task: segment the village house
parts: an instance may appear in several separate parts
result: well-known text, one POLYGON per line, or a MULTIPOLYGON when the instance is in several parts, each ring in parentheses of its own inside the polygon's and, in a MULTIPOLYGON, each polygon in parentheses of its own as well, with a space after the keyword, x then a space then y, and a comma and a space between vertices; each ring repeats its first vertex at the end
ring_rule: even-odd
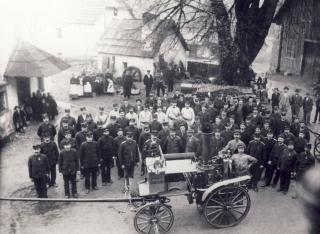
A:
POLYGON ((291 0, 285 2, 285 4, 280 8, 275 17, 274 22, 280 27, 278 40, 274 42, 273 57, 274 58, 273 65, 271 69, 280 72, 301 75, 306 78, 315 81, 319 80, 320 72, 320 0, 291 0))

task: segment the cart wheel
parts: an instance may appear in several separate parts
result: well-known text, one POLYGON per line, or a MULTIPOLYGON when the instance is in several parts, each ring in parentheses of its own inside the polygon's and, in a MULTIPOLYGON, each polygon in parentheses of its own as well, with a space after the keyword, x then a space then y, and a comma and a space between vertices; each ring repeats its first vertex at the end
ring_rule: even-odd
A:
POLYGON ((314 148, 314 155, 317 160, 320 161, 320 139, 318 136, 315 141, 314 148))
POLYGON ((174 215, 169 207, 160 203, 156 204, 149 204, 145 206, 142 207, 136 214, 134 218, 134 226, 137 232, 141 234, 148 234, 150 233, 155 234, 163 234, 168 232, 171 228, 173 224, 174 219, 174 215))
POLYGON ((207 222, 211 225, 216 228, 222 228, 234 226, 241 222, 245 218, 249 211, 251 203, 251 201, 247 190, 241 187, 220 187, 212 192, 208 197, 205 202, 204 207, 204 216, 207 222))

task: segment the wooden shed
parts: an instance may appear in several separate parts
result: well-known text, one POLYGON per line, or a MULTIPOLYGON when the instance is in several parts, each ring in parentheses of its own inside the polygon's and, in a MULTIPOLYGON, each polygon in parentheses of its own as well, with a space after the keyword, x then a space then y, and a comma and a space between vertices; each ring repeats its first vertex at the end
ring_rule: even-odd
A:
POLYGON ((320 78, 320 0, 287 0, 277 13, 274 20, 275 23, 281 26, 281 32, 279 42, 279 48, 277 58, 277 71, 301 75, 314 81, 320 78))

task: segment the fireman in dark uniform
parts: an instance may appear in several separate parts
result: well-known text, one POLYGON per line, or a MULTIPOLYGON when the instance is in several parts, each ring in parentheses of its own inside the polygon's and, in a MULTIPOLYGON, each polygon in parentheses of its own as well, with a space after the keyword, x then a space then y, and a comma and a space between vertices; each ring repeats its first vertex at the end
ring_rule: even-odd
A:
POLYGON ((75 132, 73 128, 68 125, 68 122, 65 118, 62 123, 62 127, 59 129, 58 134, 58 145, 60 146, 61 141, 65 138, 65 133, 67 132, 71 132, 71 136, 74 137, 75 137, 75 132))
POLYGON ((158 132, 155 130, 154 129, 151 133, 151 137, 145 142, 141 153, 142 153, 141 158, 142 159, 141 164, 141 175, 142 177, 145 173, 145 159, 148 157, 159 157, 160 155, 160 139, 156 137, 158 132))
POLYGON ((254 134, 254 139, 251 141, 249 143, 246 151, 248 155, 249 155, 257 159, 257 161, 251 169, 253 177, 252 176, 251 184, 252 188, 256 193, 258 190, 258 189, 257 185, 261 175, 261 170, 263 167, 263 160, 264 162, 266 156, 264 155, 266 154, 265 149, 265 145, 260 139, 260 135, 256 134, 254 134))
MULTIPOLYGON (((120 163, 119 160, 119 150, 121 143, 125 141, 126 139, 126 138, 123 134, 123 129, 121 128, 118 129, 117 137, 114 138, 114 149, 116 160, 117 168, 118 178, 119 180, 124 177, 124 173, 120 163)), ((109 131, 110 133, 110 130, 109 131)))
POLYGON ((164 153, 168 154, 173 153, 181 153, 182 151, 182 144, 181 139, 180 137, 176 135, 176 132, 174 128, 171 128, 170 131, 170 135, 168 136, 164 145, 164 153))
POLYGON ((134 167, 139 164, 139 158, 138 147, 137 143, 133 140, 133 137, 132 132, 128 132, 127 135, 127 139, 123 142, 121 144, 119 150, 119 162, 124 172, 125 182, 125 189, 128 190, 130 183, 129 178, 133 178, 134 174, 134 167))
POLYGON ((93 132, 93 139, 94 141, 98 141, 98 139, 102 136, 104 131, 103 126, 103 122, 99 121, 97 123, 97 130, 96 128, 93 132))
MULTIPOLYGON (((265 145, 265 159, 263 163, 264 166, 266 170, 265 175, 266 178, 267 176, 267 172, 269 172, 272 170, 271 159, 271 153, 274 146, 277 142, 276 138, 275 140, 274 138, 273 131, 270 129, 268 133, 266 138, 263 138, 263 141, 265 145)), ((269 183, 265 182, 262 186, 263 187, 270 186, 270 181, 269 183)))
POLYGON ((102 185, 104 186, 108 183, 114 183, 111 179, 111 171, 112 161, 115 154, 114 153, 114 141, 112 136, 110 136, 110 132, 108 128, 105 128, 103 134, 99 139, 98 142, 98 146, 100 151, 101 157, 100 161, 101 163, 101 168, 100 166, 101 171, 102 185))
POLYGON ((97 142, 93 141, 93 136, 92 132, 88 132, 86 136, 86 142, 82 143, 79 151, 80 153, 80 163, 81 167, 83 170, 85 178, 85 186, 87 195, 90 191, 90 187, 94 190, 98 190, 97 185, 97 177, 98 169, 100 165, 100 153, 99 148, 97 142))
POLYGON ((36 189, 37 195, 40 198, 47 198, 47 180, 50 168, 48 159, 46 155, 40 153, 41 147, 41 145, 35 145, 33 146, 34 152, 34 154, 30 156, 28 162, 28 166, 29 176, 32 181, 34 184, 36 189))
POLYGON ((54 140, 54 138, 57 132, 55 126, 49 122, 49 118, 48 115, 44 114, 43 117, 43 122, 39 127, 37 131, 37 135, 41 138, 41 141, 43 141, 45 134, 49 134, 51 140, 54 140))
POLYGON ((129 127, 128 125, 125 129, 125 134, 127 134, 127 132, 132 132, 133 134, 133 139, 137 142, 138 142, 140 134, 140 132, 138 128, 136 126, 136 120, 134 119, 130 119, 129 122, 129 127))
POLYGON ((291 172, 293 172, 294 167, 297 156, 297 154, 295 150, 294 149, 294 143, 295 142, 292 141, 288 142, 288 149, 281 154, 279 159, 278 162, 278 166, 277 166, 280 173, 280 187, 278 191, 279 192, 283 192, 284 196, 288 192, 290 184, 291 178, 291 172))
POLYGON ((65 133, 65 137, 60 143, 59 149, 62 150, 66 147, 63 147, 67 144, 71 144, 71 148, 77 150, 77 144, 75 138, 72 138, 71 133, 70 131, 66 131, 65 133))
POLYGON ((56 182, 56 166, 58 162, 59 153, 58 148, 55 142, 51 140, 50 141, 50 136, 49 134, 44 136, 44 141, 41 145, 41 154, 42 154, 46 155, 49 163, 50 168, 49 172, 50 178, 48 182, 50 188, 52 186, 57 187, 56 182))
POLYGON ((62 127, 62 123, 66 121, 70 127, 72 127, 75 132, 77 128, 77 123, 75 119, 75 118, 70 115, 70 109, 68 108, 66 109, 65 110, 65 116, 62 117, 60 121, 60 127, 62 127))

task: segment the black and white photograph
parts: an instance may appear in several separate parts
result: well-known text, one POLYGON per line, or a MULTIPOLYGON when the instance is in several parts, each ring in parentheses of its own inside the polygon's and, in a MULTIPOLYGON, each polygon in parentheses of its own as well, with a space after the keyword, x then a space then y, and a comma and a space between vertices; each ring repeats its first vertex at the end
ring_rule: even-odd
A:
POLYGON ((0 0, 0 234, 136 234, 320 234, 320 0, 0 0))

